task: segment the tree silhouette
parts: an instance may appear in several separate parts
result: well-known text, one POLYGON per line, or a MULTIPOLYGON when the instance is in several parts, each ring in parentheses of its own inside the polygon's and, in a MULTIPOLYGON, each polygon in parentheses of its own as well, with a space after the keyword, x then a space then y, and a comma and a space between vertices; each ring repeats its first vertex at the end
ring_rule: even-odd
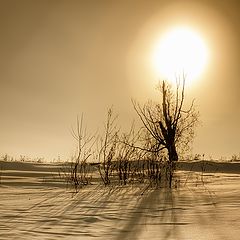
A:
MULTIPOLYGON (((184 149, 189 146, 189 144, 193 138, 194 134, 195 127, 198 122, 198 113, 195 109, 193 100, 190 107, 186 110, 183 109, 184 105, 185 95, 185 75, 181 78, 176 79, 176 88, 174 91, 170 84, 164 81, 161 82, 158 87, 161 97, 160 103, 158 102, 149 101, 142 106, 134 100, 133 105, 136 112, 141 120, 144 127, 144 131, 147 132, 146 136, 149 137, 152 144, 146 151, 159 152, 165 149, 167 150, 168 160, 171 164, 179 160, 178 151, 180 149, 184 149)), ((146 140, 149 142, 149 139, 146 140)))

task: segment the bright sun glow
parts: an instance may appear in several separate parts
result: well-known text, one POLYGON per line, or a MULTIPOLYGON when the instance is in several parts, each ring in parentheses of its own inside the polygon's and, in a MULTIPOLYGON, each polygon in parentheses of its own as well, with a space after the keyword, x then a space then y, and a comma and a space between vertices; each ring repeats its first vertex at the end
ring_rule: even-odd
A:
POLYGON ((189 28, 180 27, 172 30, 163 35, 154 50, 153 63, 158 75, 171 81, 171 82, 175 82, 176 76, 180 76, 184 73, 186 76, 186 83, 191 84, 197 79, 199 78, 205 69, 208 62, 209 54, 207 47, 204 41, 198 33, 193 30, 189 28))

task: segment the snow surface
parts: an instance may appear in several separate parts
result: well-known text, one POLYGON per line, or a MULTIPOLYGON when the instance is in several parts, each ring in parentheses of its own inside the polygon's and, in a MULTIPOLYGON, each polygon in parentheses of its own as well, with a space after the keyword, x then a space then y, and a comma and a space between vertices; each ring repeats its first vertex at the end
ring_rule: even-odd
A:
POLYGON ((137 239, 202 240, 240 240, 240 173, 208 172, 203 173, 199 172, 179 171, 176 174, 181 181, 177 188, 169 189, 145 190, 139 186, 118 187, 106 188, 96 183, 81 190, 75 195, 72 190, 66 188, 65 184, 58 178, 59 165, 7 162, 0 162, 1 171, 0 198, 0 239, 75 239, 137 239))

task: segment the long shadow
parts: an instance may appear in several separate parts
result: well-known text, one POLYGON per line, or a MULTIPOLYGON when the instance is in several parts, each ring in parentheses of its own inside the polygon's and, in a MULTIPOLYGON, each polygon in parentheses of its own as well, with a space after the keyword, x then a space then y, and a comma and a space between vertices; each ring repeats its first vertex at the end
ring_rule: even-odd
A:
POLYGON ((154 190, 150 190, 139 199, 129 212, 128 216, 123 226, 115 238, 116 240, 125 239, 146 239, 147 236, 150 239, 160 239, 164 240, 173 239, 185 239, 188 233, 186 232, 189 230, 189 236, 191 239, 191 234, 195 234, 194 227, 198 227, 197 231, 201 232, 203 230, 210 233, 215 235, 219 239, 225 239, 217 233, 215 229, 211 229, 209 224, 216 222, 218 215, 216 214, 217 210, 216 196, 204 185, 193 188, 185 187, 177 189, 162 188, 154 190))
POLYGON ((117 235, 116 240, 125 239, 138 239, 141 235, 145 227, 153 225, 165 226, 169 226, 164 228, 164 234, 162 231, 161 234, 164 237, 161 239, 169 239, 169 238, 173 232, 176 234, 176 225, 180 224, 182 223, 178 223, 177 215, 173 213, 177 210, 175 203, 175 198, 172 189, 158 189, 154 190, 150 190, 142 197, 134 208, 124 226, 120 231, 118 237, 117 235))

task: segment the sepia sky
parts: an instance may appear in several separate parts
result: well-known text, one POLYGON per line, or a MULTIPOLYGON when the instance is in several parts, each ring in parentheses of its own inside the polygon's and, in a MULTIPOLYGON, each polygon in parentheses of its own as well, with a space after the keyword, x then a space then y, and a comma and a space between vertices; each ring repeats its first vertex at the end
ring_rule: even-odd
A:
POLYGON ((76 116, 83 112, 88 129, 93 132, 101 128, 108 107, 113 105, 119 116, 118 120, 123 129, 127 128, 136 116, 131 103, 131 98, 142 101, 156 97, 157 93, 155 87, 160 78, 155 73, 151 62, 154 46, 163 32, 179 25, 189 26, 199 32, 209 48, 210 56, 209 64, 199 79, 187 89, 186 93, 189 99, 195 98, 200 115, 201 124, 198 128, 192 152, 218 158, 240 153, 240 54, 240 2, 236 0, 201 0, 197 1, 145 0, 78 0, 53 1, 0 0, 0 85, 1 89, 0 102, 0 154, 9 154, 15 156, 24 155, 32 157, 44 157, 50 160, 59 156, 63 159, 70 158, 74 151, 75 142, 69 131, 76 121, 76 116))

